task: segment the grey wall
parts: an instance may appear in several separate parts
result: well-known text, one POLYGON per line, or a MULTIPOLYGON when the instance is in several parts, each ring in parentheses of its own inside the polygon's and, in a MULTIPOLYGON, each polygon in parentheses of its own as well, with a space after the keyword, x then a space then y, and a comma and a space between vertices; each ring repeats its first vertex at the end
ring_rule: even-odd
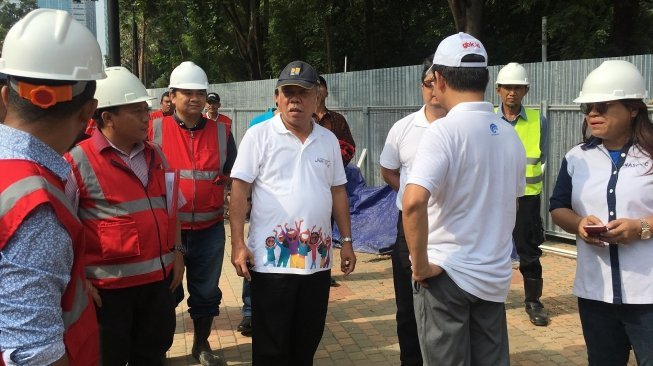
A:
MULTIPOLYGON (((420 108, 422 103, 420 88, 421 65, 324 75, 329 87, 328 107, 344 114, 348 121, 357 145, 357 153, 353 161, 357 162, 364 148, 368 150, 361 169, 369 185, 383 185, 378 167, 380 154, 388 131, 394 122, 420 108)), ((525 64, 531 83, 530 90, 524 100, 524 105, 542 110, 549 120, 549 143, 545 175, 542 214, 548 234, 570 237, 551 222, 547 209, 548 199, 552 190, 562 158, 570 148, 581 141, 582 116, 577 106, 571 102, 577 95, 587 74, 603 62, 606 58, 525 64)), ((216 91, 221 95, 222 111, 234 120, 233 132, 237 142, 241 140, 249 120, 274 105, 273 93, 276 80, 259 80, 255 81, 211 85, 209 91, 216 91)), ((651 92, 653 54, 615 58, 631 61, 640 69, 648 83, 647 89, 651 92)), ((494 88, 497 73, 503 65, 490 66, 490 80, 486 93, 486 99, 496 105, 500 102, 494 88)), ((159 97, 165 89, 151 89, 149 94, 159 97)))

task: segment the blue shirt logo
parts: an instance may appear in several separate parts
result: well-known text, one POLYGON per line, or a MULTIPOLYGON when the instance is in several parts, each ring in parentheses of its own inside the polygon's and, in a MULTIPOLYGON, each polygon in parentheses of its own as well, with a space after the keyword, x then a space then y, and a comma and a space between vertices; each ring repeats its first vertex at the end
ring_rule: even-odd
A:
POLYGON ((498 126, 496 124, 492 123, 490 125, 490 130, 492 135, 497 135, 498 133, 498 126))

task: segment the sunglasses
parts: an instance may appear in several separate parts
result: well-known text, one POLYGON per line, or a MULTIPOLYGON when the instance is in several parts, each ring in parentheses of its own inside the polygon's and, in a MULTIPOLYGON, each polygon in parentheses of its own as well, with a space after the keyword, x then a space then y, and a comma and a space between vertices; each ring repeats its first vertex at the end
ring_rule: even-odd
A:
POLYGON ((583 114, 588 115, 593 109, 597 114, 602 114, 606 113, 610 105, 614 103, 610 102, 598 102, 596 103, 583 103, 580 105, 580 109, 583 114))

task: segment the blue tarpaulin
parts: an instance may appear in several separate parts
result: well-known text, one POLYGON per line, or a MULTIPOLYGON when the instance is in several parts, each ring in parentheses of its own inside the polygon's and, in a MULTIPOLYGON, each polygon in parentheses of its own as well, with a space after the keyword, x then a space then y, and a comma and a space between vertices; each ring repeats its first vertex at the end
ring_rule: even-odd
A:
MULTIPOLYGON (((367 187, 360 169, 355 164, 350 164, 344 168, 348 181, 346 185, 349 201, 352 230, 355 251, 378 254, 386 252, 394 244, 397 232, 396 227, 398 212, 395 202, 396 198, 396 193, 390 186, 386 185, 379 187, 367 187)), ((333 238, 339 238, 340 234, 336 224, 334 227, 333 238)))

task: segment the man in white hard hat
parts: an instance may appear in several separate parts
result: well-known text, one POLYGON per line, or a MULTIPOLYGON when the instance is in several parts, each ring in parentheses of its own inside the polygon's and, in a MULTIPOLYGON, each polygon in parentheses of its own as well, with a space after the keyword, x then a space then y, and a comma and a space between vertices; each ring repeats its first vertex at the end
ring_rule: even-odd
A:
POLYGON ((415 309, 419 309, 416 319, 424 365, 510 365, 505 303, 509 291, 512 273, 510 258, 511 243, 510 234, 514 225, 517 197, 523 195, 524 186, 525 152, 513 127, 494 114, 492 105, 484 100, 484 94, 489 78, 487 67, 487 54, 481 42, 470 35, 461 32, 446 38, 439 44, 433 59, 434 94, 448 114, 427 128, 421 140, 407 182, 402 201, 404 230, 411 258, 415 309))
POLYGON ((525 68, 518 63, 509 63, 499 71, 496 82, 496 91, 502 100, 496 112, 500 117, 514 126, 525 148, 527 161, 526 172, 526 184, 525 195, 519 198, 519 205, 512 236, 519 259, 519 269, 523 276, 525 296, 525 309, 531 322, 537 326, 546 326, 549 322, 549 318, 540 299, 543 287, 542 268, 540 260, 542 252, 538 246, 544 242, 544 233, 542 219, 540 213, 543 172, 546 154, 547 119, 537 110, 523 107, 522 102, 529 90, 529 82, 525 68))
POLYGON ((419 366, 423 364, 418 337, 413 300, 413 292, 411 284, 411 265, 403 227, 402 212, 402 199, 407 179, 412 167, 420 141, 428 127, 437 120, 445 116, 446 112, 437 99, 433 94, 434 78, 433 73, 429 71, 433 61, 432 55, 423 61, 420 85, 422 97, 424 104, 421 109, 401 119, 394 124, 388 133, 380 158, 381 172, 384 181, 397 192, 396 204, 399 210, 396 240, 391 253, 394 290, 397 309, 396 316, 397 335, 399 343, 401 364, 407 366, 419 366))
POLYGON ((146 101, 152 99, 138 78, 123 67, 106 68, 107 78, 98 82, 95 96, 99 103, 94 117, 98 130, 90 138, 80 143, 65 156, 73 168, 73 176, 66 188, 78 193, 78 213, 84 227, 86 246, 84 256, 86 273, 92 285, 91 290, 97 311, 100 328, 101 360, 104 365, 162 365, 166 352, 172 344, 176 320, 174 290, 181 282, 184 270, 182 253, 174 251, 174 245, 181 242, 180 233, 167 199, 166 178, 167 162, 160 149, 147 140, 149 109, 146 101))
POLYGON ((8 76, 8 85, 2 88, 2 99, 7 108, 7 115, 0 129, 0 252, 0 351, 4 365, 97 365, 99 356, 97 319, 84 274, 82 228, 70 199, 64 193, 64 183, 70 175, 70 166, 62 157, 83 131, 97 104, 93 97, 97 80, 105 77, 99 45, 87 28, 73 19, 67 12, 48 9, 37 9, 26 15, 8 31, 3 46, 0 71, 8 76))
MULTIPOLYGON (((187 203, 178 210, 182 228, 182 239, 180 248, 184 255, 189 296, 187 303, 194 326, 194 336, 192 355, 203 365, 221 365, 223 360, 212 353, 208 340, 212 328, 213 318, 218 315, 222 294, 218 286, 224 255, 225 232, 224 223, 224 187, 236 156, 236 145, 228 126, 202 116, 207 96, 208 80, 205 72, 193 62, 187 61, 182 63, 173 70, 170 77, 170 95, 176 109, 174 115, 152 121, 151 139, 160 145, 172 169, 180 170, 180 189, 187 203)), ((180 285, 177 291, 181 293, 178 299, 184 295, 180 285)))
POLYGON ((332 213, 342 235, 341 264, 340 269, 346 276, 354 270, 356 262, 351 235, 348 200, 345 188, 346 178, 337 138, 330 131, 316 123, 313 117, 318 103, 318 75, 313 67, 302 61, 293 61, 284 68, 276 84, 279 91, 276 100, 280 113, 268 121, 249 128, 243 138, 239 155, 233 169, 232 212, 230 220, 232 232, 232 262, 238 274, 250 280, 252 311, 252 361, 254 365, 312 365, 314 356, 323 334, 328 305, 333 258, 331 224, 332 213), (244 230, 248 193, 252 191, 252 208, 249 234, 246 242, 244 230), (325 260, 310 256, 309 251, 325 253, 325 260))

